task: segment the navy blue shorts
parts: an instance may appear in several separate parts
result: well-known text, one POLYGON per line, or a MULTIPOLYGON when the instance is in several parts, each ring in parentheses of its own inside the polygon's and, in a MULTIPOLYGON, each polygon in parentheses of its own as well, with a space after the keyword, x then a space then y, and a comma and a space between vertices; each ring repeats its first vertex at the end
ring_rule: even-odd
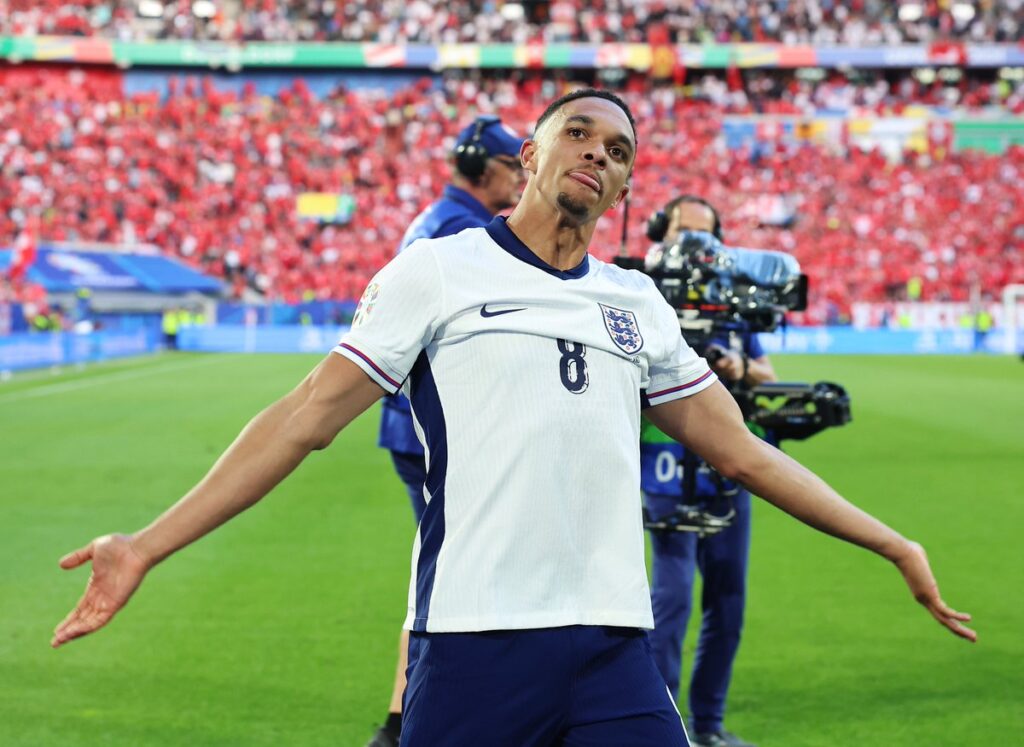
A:
POLYGON ((681 718, 652 657, 646 633, 639 629, 583 626, 472 633, 411 633, 401 741, 401 747, 676 747, 689 747, 681 718))

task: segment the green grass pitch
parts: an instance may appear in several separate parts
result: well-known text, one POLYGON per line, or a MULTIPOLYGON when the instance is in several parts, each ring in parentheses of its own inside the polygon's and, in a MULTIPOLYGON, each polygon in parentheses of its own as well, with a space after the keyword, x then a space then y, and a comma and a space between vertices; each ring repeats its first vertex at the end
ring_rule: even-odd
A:
MULTIPOLYGON (((24 374, 0 386, 0 746, 289 745, 362 746, 386 710, 405 598, 413 524, 406 498, 385 453, 375 448, 376 410, 361 418, 254 509, 157 568, 125 611, 106 630, 57 651, 48 649, 49 632, 80 595, 87 574, 59 571, 56 559, 100 533, 138 529, 192 485, 253 413, 289 389, 316 361, 317 357, 178 354, 104 364, 78 372, 24 374)), ((745 639, 736 665, 727 726, 765 747, 1024 745, 1024 366, 1017 359, 986 357, 789 357, 775 359, 783 379, 841 381, 853 396, 854 423, 786 449, 859 504, 926 546, 948 602, 973 613, 981 640, 975 647, 948 634, 911 600, 896 571, 877 557, 815 533, 762 502, 756 509, 745 639)), ((691 661, 694 619, 684 655, 691 661)))

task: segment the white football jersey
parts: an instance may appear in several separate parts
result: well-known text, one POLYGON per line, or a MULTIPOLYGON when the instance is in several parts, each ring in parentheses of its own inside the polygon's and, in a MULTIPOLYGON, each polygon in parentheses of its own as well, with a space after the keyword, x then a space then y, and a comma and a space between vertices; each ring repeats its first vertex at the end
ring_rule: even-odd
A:
POLYGON ((541 261, 499 218, 485 228, 471 228, 451 237, 417 241, 378 273, 362 297, 352 327, 334 351, 352 360, 389 393, 401 388, 410 398, 417 429, 427 454, 426 507, 414 545, 406 628, 418 631, 457 632, 583 625, 653 627, 645 565, 640 493, 639 431, 641 406, 659 404, 704 390, 717 380, 708 365, 683 341, 676 316, 647 276, 586 257, 574 270, 560 271, 541 261))

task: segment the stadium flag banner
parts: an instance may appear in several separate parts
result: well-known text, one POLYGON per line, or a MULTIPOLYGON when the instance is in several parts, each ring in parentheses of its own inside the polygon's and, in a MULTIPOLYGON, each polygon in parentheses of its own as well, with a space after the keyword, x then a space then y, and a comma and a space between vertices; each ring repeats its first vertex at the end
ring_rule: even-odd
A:
POLYGON ((54 292, 76 291, 81 288, 126 291, 140 291, 146 289, 141 280, 123 269, 114 259, 114 255, 97 253, 71 252, 41 249, 29 272, 29 277, 42 285, 47 291, 54 292))
POLYGON ((514 45, 490 44, 482 47, 480 55, 480 68, 526 68, 543 67, 543 47, 539 45, 514 45))
MULTIPOLYGON (((223 49, 216 55, 211 48, 207 47, 205 52, 193 51, 194 45, 175 42, 112 42, 112 50, 115 63, 122 68, 134 65, 184 66, 220 67, 224 66, 226 53, 223 49)), ((222 49, 228 45, 219 45, 222 49)))
POLYGON ((886 48, 838 47, 815 47, 817 65, 823 67, 836 67, 847 66, 859 68, 884 68, 889 66, 886 61, 886 48))
POLYGON ((653 63, 654 55, 652 46, 645 44, 632 44, 627 45, 626 56, 626 67, 633 70, 642 72, 650 69, 653 63))
POLYGON ((1024 119, 1008 117, 993 119, 948 119, 928 107, 906 107, 903 116, 878 117, 858 115, 855 109, 831 110, 825 115, 810 119, 788 115, 726 115, 722 121, 722 134, 729 149, 753 148, 762 143, 795 143, 811 141, 821 144, 854 143, 867 148, 876 148, 892 159, 899 159, 906 150, 923 153, 940 146, 949 147, 958 152, 967 149, 979 149, 994 155, 1005 153, 1010 146, 1024 146, 1024 119))
POLYGON ((426 44, 413 44, 405 46, 406 62, 407 68, 422 69, 428 68, 433 69, 437 66, 438 56, 437 48, 432 45, 426 44))
POLYGON ((1024 121, 1017 119, 1013 120, 983 121, 958 120, 953 122, 953 148, 957 151, 968 149, 978 149, 990 154, 1002 154, 1011 146, 1024 146, 1024 121))
POLYGON ((687 54, 685 58, 687 67, 724 68, 729 67, 733 62, 734 56, 733 45, 706 45, 695 48, 698 53, 692 57, 687 54), (690 63, 692 58, 694 62, 690 63))
POLYGON ((406 63, 405 47, 400 45, 370 44, 366 44, 363 48, 363 54, 365 61, 366 67, 404 67, 406 63))
POLYGON ((679 59, 674 47, 667 45, 659 45, 652 48, 652 58, 651 73, 654 78, 668 78, 673 75, 679 63, 679 59))
POLYGON ((575 67, 586 68, 595 67, 597 58, 597 45, 559 44, 550 45, 529 45, 530 48, 535 50, 539 46, 544 63, 543 67, 554 68, 575 67))
POLYGON ((441 68, 456 68, 471 69, 481 67, 481 50, 480 45, 472 44, 447 44, 439 46, 439 54, 438 63, 441 68))
POLYGON ((783 68, 813 67, 819 64, 817 54, 815 48, 810 46, 792 46, 786 45, 779 48, 777 66, 783 68))
MULTIPOLYGON (((318 43, 163 41, 126 42, 97 38, 49 36, 25 37, 0 36, 0 58, 15 62, 37 61, 118 65, 124 69, 135 65, 222 68, 233 72, 245 68, 347 68, 392 67, 416 69, 455 68, 567 68, 621 67, 644 71, 651 68, 657 50, 648 44, 445 44, 437 46, 426 44, 394 45, 340 42, 318 43)), ((740 43, 734 44, 681 45, 674 47, 676 58, 688 68, 763 67, 806 67, 902 68, 941 64, 977 67, 1024 66, 1024 46, 1013 44, 961 45, 902 45, 879 47, 821 46, 740 43)))
POLYGON ((757 67, 761 68, 766 67, 780 67, 781 51, 782 47, 778 45, 764 44, 736 44, 734 60, 737 66, 743 68, 757 67))
MULTIPOLYGON (((301 67, 368 67, 365 52, 365 44, 330 43, 306 44, 280 45, 294 50, 294 61, 290 64, 301 67)), ((264 59, 258 63, 262 66, 280 66, 281 64, 272 59, 268 60, 264 59)), ((260 45, 249 44, 245 47, 256 47, 260 45)), ((246 59, 252 58, 250 54, 246 59)))
POLYGON ((297 215, 303 219, 311 219, 326 223, 347 224, 351 219, 355 211, 355 199, 351 194, 319 193, 307 192, 298 195, 296 206, 297 215))
POLYGON ((966 51, 967 67, 986 67, 1019 66, 1024 65, 1024 44, 1010 45, 990 44, 992 45, 967 45, 966 51))
MULTIPOLYGON (((28 270, 27 276, 30 281, 42 285, 47 292, 74 292, 82 288, 100 291, 154 292, 162 293, 219 292, 222 286, 221 282, 166 256, 102 252, 66 251, 44 246, 39 249, 35 260, 28 270)), ((0 269, 9 264, 11 251, 0 249, 0 269)))
POLYGON ((13 61, 23 60, 52 61, 67 61, 98 64, 114 64, 113 49, 109 40, 97 38, 54 36, 41 35, 34 37, 21 37, 5 38, 9 45, 0 44, 0 51, 13 61))
POLYGON ((56 333, 26 333, 0 337, 0 372, 97 362, 108 359, 148 354, 158 351, 160 343, 159 336, 154 330, 139 329, 131 332, 93 332, 88 334, 56 333))
POLYGON ((896 46, 884 49, 884 67, 891 68, 906 68, 923 66, 936 63, 931 57, 931 51, 930 47, 912 46, 896 46))

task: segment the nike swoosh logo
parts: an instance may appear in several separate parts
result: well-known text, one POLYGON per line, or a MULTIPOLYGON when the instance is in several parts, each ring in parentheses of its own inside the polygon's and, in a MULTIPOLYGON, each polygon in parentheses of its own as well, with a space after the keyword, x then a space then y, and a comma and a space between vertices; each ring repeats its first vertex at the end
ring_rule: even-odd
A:
POLYGON ((487 311, 487 304, 484 304, 480 310, 480 315, 485 318, 488 318, 516 312, 526 310, 525 307, 521 308, 508 309, 495 311, 487 311))

